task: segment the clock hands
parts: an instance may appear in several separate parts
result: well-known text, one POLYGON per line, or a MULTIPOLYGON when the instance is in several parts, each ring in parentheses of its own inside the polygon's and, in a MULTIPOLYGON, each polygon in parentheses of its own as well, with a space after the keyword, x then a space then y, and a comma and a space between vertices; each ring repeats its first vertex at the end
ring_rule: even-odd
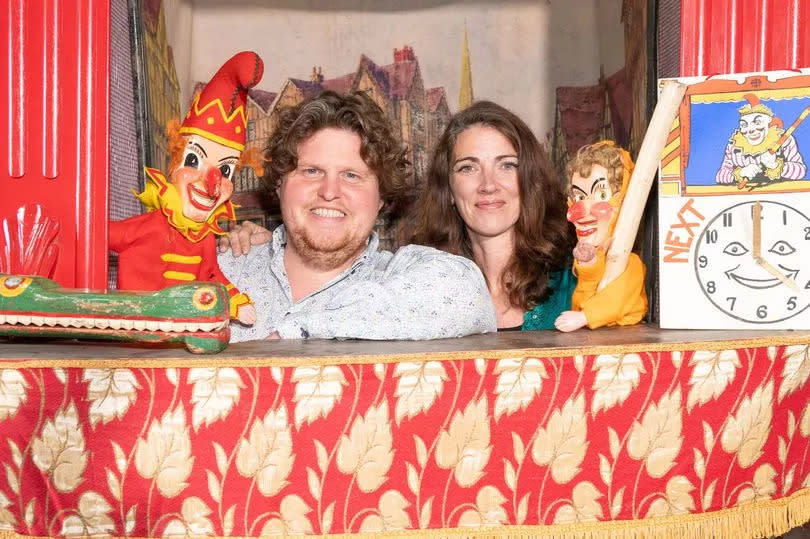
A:
POLYGON ((757 200, 753 206, 752 218, 753 220, 753 247, 752 252, 755 262, 778 279, 787 286, 795 291, 800 292, 798 284, 792 279, 786 276, 778 269, 772 265, 761 256, 761 203, 757 200))
POLYGON ((769 263, 764 259, 760 257, 760 258, 756 260, 759 265, 777 278, 783 283, 790 288, 797 292, 801 291, 797 283, 791 278, 786 276, 778 269, 769 263))

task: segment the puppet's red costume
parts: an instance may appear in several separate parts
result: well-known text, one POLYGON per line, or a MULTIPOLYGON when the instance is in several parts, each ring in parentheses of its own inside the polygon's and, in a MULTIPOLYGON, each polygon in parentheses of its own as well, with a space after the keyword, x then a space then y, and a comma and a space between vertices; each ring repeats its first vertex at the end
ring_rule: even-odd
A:
POLYGON ((234 208, 230 201, 220 206, 209 219, 196 230, 184 227, 195 223, 187 219, 183 219, 179 204, 171 202, 177 197, 173 187, 159 170, 146 167, 147 188, 139 198, 153 211, 124 220, 110 223, 109 232, 109 248, 119 253, 118 289, 131 290, 154 290, 190 281, 215 281, 226 285, 230 298, 230 315, 235 318, 239 306, 250 302, 249 296, 241 293, 227 280, 218 267, 215 235, 225 233, 216 222, 218 218, 234 219, 234 208))
MULTIPOLYGON (((220 191, 224 181, 231 190, 230 173, 225 179, 216 167, 201 168, 198 159, 192 163, 182 163, 172 169, 169 180, 160 170, 145 168, 145 191, 137 195, 148 209, 148 213, 109 224, 109 248, 119 253, 118 288, 132 290, 155 290, 190 281, 215 281, 224 284, 230 293, 230 318, 236 318, 240 306, 251 303, 249 297, 239 292, 223 275, 217 264, 216 236, 226 232, 216 223, 219 218, 235 219, 234 207, 228 198, 230 191, 220 191), (184 213, 184 201, 188 200, 189 180, 179 180, 178 173, 188 179, 188 172, 200 173, 199 182, 194 175, 191 181, 200 183, 195 190, 219 205, 202 214, 208 216, 191 218, 184 213)), ((229 59, 194 100, 179 130, 181 135, 202 137, 206 141, 189 143, 200 148, 200 155, 207 157, 203 147, 228 147, 238 155, 244 150, 247 121, 246 102, 248 89, 256 85, 262 76, 263 66, 261 59, 254 52, 242 52, 229 59)))

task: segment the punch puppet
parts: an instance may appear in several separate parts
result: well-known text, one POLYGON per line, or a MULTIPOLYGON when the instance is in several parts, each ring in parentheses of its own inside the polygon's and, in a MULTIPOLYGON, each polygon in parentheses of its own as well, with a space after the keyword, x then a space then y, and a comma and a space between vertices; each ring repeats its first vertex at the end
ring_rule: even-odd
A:
POLYGON ((235 219, 234 207, 230 200, 235 172, 243 163, 255 167, 253 152, 245 152, 247 91, 260 81, 263 71, 263 62, 254 52, 241 52, 229 59, 195 98, 182 124, 175 123, 168 128, 171 159, 168 179, 160 170, 147 167, 145 171, 146 186, 143 192, 136 195, 148 209, 147 213, 109 224, 109 248, 119 253, 118 288, 129 290, 156 290, 190 281, 214 281, 224 284, 229 294, 230 317, 250 326, 256 319, 256 311, 249 297, 238 290, 228 281, 218 267, 215 237, 226 233, 218 223, 219 219, 235 219))
POLYGON ((644 317, 647 307, 647 298, 644 286, 645 266, 637 254, 631 252, 623 272, 602 289, 598 288, 606 269, 606 257, 634 166, 628 152, 615 145, 614 141, 602 141, 581 148, 567 167, 569 206, 567 219, 575 225, 578 242, 575 248, 573 269, 578 279, 572 298, 572 310, 563 312, 554 322, 559 331, 573 331, 587 325, 591 329, 606 326, 636 324, 644 317))
POLYGON ((758 186, 781 180, 799 180, 805 177, 807 169, 795 138, 791 135, 810 113, 810 107, 804 109, 794 123, 785 130, 781 119, 776 117, 771 109, 760 101, 755 94, 745 94, 744 98, 747 103, 738 109, 739 115, 739 125, 732 135, 726 146, 722 163, 716 175, 716 183, 721 184, 737 183, 738 188, 744 189, 748 183, 758 186))

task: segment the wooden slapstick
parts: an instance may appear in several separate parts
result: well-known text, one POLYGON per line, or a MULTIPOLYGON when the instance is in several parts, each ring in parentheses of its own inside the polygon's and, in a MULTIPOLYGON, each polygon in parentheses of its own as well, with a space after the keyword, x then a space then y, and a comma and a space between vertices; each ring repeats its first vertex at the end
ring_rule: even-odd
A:
POLYGON ((686 90, 687 86, 675 81, 665 81, 651 120, 644 137, 615 228, 612 242, 607 254, 605 272, 598 286, 598 290, 602 290, 625 270, 630 253, 632 249, 649 192, 657 171, 662 151, 686 90))

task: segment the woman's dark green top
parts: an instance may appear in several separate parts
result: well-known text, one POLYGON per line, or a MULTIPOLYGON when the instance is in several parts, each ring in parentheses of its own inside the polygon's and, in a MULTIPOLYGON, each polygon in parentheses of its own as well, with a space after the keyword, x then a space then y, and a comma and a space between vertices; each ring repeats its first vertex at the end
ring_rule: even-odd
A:
POLYGON ((571 297, 578 281, 569 267, 562 270, 551 273, 549 280, 549 286, 552 290, 550 296, 542 303, 538 305, 533 309, 525 313, 524 320, 521 330, 540 330, 555 329, 554 322, 561 313, 571 309, 571 297))

